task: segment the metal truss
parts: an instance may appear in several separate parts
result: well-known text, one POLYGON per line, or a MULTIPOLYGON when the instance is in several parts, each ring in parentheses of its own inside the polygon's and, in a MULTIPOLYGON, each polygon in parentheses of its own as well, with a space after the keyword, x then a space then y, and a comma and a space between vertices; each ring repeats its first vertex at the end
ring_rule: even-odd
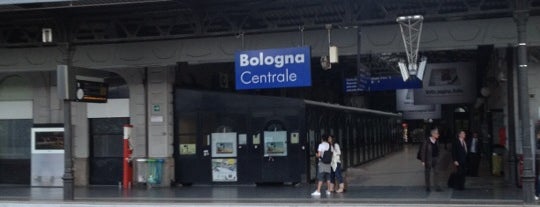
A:
MULTIPOLYGON (((394 24, 397 16, 420 14, 424 16, 424 22, 450 20, 508 17, 512 15, 513 7, 512 0, 272 0, 164 0, 160 1, 124 0, 79 0, 77 5, 59 5, 49 6, 45 4, 32 7, 18 7, 0 8, 0 44, 5 47, 34 46, 41 43, 41 28, 52 28, 56 39, 69 40, 75 43, 86 44, 203 37, 256 33, 263 33, 289 31, 298 31, 300 26, 306 30, 315 29, 324 29, 324 24, 331 24, 335 27, 347 27, 361 25, 386 24, 394 24)), ((540 10, 540 0, 530 0, 529 7, 533 16, 540 10)))

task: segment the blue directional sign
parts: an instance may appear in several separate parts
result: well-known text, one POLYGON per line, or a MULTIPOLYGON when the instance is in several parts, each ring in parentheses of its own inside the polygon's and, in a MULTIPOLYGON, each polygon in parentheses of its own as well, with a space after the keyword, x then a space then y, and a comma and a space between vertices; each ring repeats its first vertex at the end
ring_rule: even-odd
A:
POLYGON ((372 91, 383 91, 387 90, 406 89, 413 89, 422 88, 422 80, 418 79, 415 75, 410 77, 412 78, 404 82, 401 76, 382 76, 380 77, 371 77, 370 79, 369 86, 369 90, 372 91))
POLYGON ((346 78, 344 86, 345 88, 345 92, 350 92, 373 91, 381 91, 401 89, 413 89, 422 88, 422 81, 414 76, 411 76, 411 79, 404 81, 402 80, 401 76, 387 76, 373 77, 365 76, 360 78, 354 77, 356 78, 346 78))
POLYGON ((236 90, 272 88, 299 87, 311 86, 311 59, 309 47, 299 47, 295 48, 286 48, 245 51, 240 51, 235 54, 235 72, 236 90))

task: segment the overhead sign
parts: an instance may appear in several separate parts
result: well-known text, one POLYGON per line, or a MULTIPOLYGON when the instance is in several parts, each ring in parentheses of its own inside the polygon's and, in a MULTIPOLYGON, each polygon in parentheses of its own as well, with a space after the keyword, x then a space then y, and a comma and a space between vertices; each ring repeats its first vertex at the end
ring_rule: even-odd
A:
POLYGON ((360 78, 345 78, 345 92, 373 91, 380 91, 402 89, 413 89, 422 88, 422 80, 412 76, 407 81, 403 81, 403 79, 399 76, 384 76, 374 77, 364 76, 360 78))
POLYGON ((235 53, 235 81, 237 90, 256 89, 273 88, 300 87, 311 86, 311 56, 309 47, 299 47, 295 48, 287 48, 260 50, 242 51, 235 53))
POLYGON ((383 91, 387 90, 406 89, 422 88, 422 80, 419 79, 414 76, 411 76, 407 81, 403 81, 402 77, 398 76, 382 76, 378 77, 370 77, 369 87, 369 91, 383 91))
POLYGON ((357 92, 366 91, 366 87, 361 85, 360 82, 361 82, 360 78, 346 78, 345 81, 345 92, 357 92))
POLYGON ((72 67, 67 67, 67 65, 58 65, 57 70, 57 93, 59 98, 63 100, 84 102, 103 103, 107 103, 108 85, 104 81, 103 77, 107 77, 109 73, 104 71, 72 67))

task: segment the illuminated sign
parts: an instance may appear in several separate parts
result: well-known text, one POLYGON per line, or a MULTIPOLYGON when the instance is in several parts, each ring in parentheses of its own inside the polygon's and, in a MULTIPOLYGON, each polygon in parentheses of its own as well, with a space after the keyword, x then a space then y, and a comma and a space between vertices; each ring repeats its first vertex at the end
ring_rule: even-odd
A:
POLYGON ((76 101, 81 102, 101 103, 105 103, 107 102, 108 92, 108 87, 107 83, 82 80, 77 80, 76 101))
POLYGON ((235 54, 235 70, 236 90, 272 88, 297 87, 311 86, 311 80, 310 47, 299 47, 297 48, 286 48, 248 51, 240 51, 235 54))

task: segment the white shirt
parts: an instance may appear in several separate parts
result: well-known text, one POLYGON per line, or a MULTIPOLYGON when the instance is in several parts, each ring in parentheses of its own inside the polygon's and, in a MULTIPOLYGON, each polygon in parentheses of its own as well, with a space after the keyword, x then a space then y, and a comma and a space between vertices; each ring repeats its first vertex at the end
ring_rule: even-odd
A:
POLYGON ((324 152, 325 151, 326 151, 330 149, 330 146, 328 142, 323 142, 318 145, 318 150, 316 150, 320 153, 321 157, 324 152))
POLYGON ((478 138, 473 138, 471 142, 471 147, 470 151, 473 153, 476 153, 476 145, 478 141, 478 138))
POLYGON ((337 164, 342 162, 341 161, 340 158, 341 152, 339 144, 334 144, 333 151, 333 156, 331 164, 332 169, 335 171, 337 168, 337 164))

